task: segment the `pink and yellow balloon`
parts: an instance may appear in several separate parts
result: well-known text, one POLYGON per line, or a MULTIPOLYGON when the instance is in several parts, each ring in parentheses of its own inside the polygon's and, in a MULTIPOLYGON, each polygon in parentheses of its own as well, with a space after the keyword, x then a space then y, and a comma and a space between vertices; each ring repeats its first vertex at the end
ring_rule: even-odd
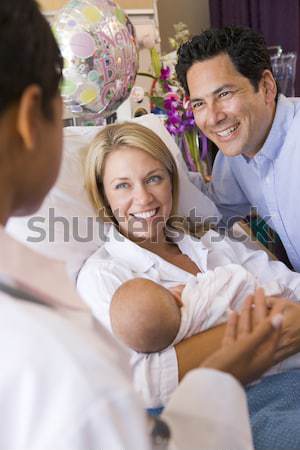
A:
POLYGON ((129 95, 136 76, 138 65, 137 50, 133 27, 127 16, 113 0, 70 0, 58 15, 53 25, 53 29, 59 44, 64 61, 64 81, 62 87, 62 94, 66 108, 76 117, 106 117, 113 113, 129 95))

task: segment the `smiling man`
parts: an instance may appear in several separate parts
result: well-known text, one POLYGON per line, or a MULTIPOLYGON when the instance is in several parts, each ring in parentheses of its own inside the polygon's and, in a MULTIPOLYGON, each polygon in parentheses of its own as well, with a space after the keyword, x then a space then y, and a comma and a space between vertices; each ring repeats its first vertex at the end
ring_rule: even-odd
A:
POLYGON ((212 181, 207 185, 201 184, 201 189, 215 202, 223 216, 223 222, 230 226, 236 218, 249 214, 251 207, 257 208, 258 212, 279 235, 294 269, 300 272, 300 232, 297 227, 300 222, 300 209, 295 207, 300 187, 300 178, 298 174, 300 163, 300 99, 288 99, 279 93, 278 87, 273 75, 269 54, 263 36, 251 29, 227 27, 220 29, 209 29, 181 46, 178 52, 177 75, 190 100, 197 126, 219 149, 213 168, 212 181))
POLYGON ((190 98, 195 120, 200 129, 221 149, 224 155, 235 156, 242 154, 252 158, 261 148, 270 130, 275 111, 276 84, 270 70, 266 69, 262 72, 261 80, 253 85, 250 80, 238 72, 228 54, 221 54, 208 60, 195 63, 187 73, 187 81, 191 98, 190 98))

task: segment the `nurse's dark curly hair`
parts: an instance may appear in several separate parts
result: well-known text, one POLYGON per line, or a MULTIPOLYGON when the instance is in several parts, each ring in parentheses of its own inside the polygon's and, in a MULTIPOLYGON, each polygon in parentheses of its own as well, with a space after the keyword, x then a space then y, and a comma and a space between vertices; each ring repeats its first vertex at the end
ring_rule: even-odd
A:
POLYGON ((187 82, 187 73, 189 69, 194 63, 206 60, 222 54, 228 54, 237 71, 249 80, 257 92, 260 79, 265 69, 272 71, 270 56, 263 35, 249 28, 235 27, 225 27, 218 29, 209 29, 194 37, 192 39, 181 45, 177 52, 178 58, 176 69, 177 76, 186 93, 189 94, 187 82))
POLYGON ((33 83, 39 85, 42 91, 42 110, 45 117, 51 120, 52 114, 50 102, 57 95, 62 74, 63 61, 58 46, 48 23, 41 13, 35 0, 0 0, 0 115, 4 112, 9 106, 20 99, 25 88, 33 83))

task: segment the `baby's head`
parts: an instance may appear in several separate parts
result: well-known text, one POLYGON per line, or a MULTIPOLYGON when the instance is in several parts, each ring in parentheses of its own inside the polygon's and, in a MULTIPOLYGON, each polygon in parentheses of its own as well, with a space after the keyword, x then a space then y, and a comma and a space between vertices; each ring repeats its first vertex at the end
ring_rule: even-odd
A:
POLYGON ((173 342, 179 330, 181 319, 180 305, 170 291, 150 280, 141 278, 135 278, 124 283, 120 286, 113 296, 110 308, 110 316, 113 333, 124 343, 137 352, 149 353, 163 350, 173 342))

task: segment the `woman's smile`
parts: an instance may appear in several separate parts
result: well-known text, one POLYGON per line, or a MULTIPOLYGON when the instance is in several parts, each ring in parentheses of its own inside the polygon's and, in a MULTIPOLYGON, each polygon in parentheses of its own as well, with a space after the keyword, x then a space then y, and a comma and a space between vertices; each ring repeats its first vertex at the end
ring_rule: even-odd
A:
POLYGON ((125 146, 113 152, 107 157, 105 165, 103 180, 105 194, 111 209, 118 224, 121 232, 132 239, 158 240, 163 238, 165 225, 170 215, 172 208, 172 187, 169 173, 162 163, 154 158, 143 150, 133 147, 125 147, 125 146))
POLYGON ((149 210, 132 213, 129 214, 133 216, 134 217, 140 219, 145 219, 145 220, 153 218, 157 213, 159 209, 159 208, 149 210))

